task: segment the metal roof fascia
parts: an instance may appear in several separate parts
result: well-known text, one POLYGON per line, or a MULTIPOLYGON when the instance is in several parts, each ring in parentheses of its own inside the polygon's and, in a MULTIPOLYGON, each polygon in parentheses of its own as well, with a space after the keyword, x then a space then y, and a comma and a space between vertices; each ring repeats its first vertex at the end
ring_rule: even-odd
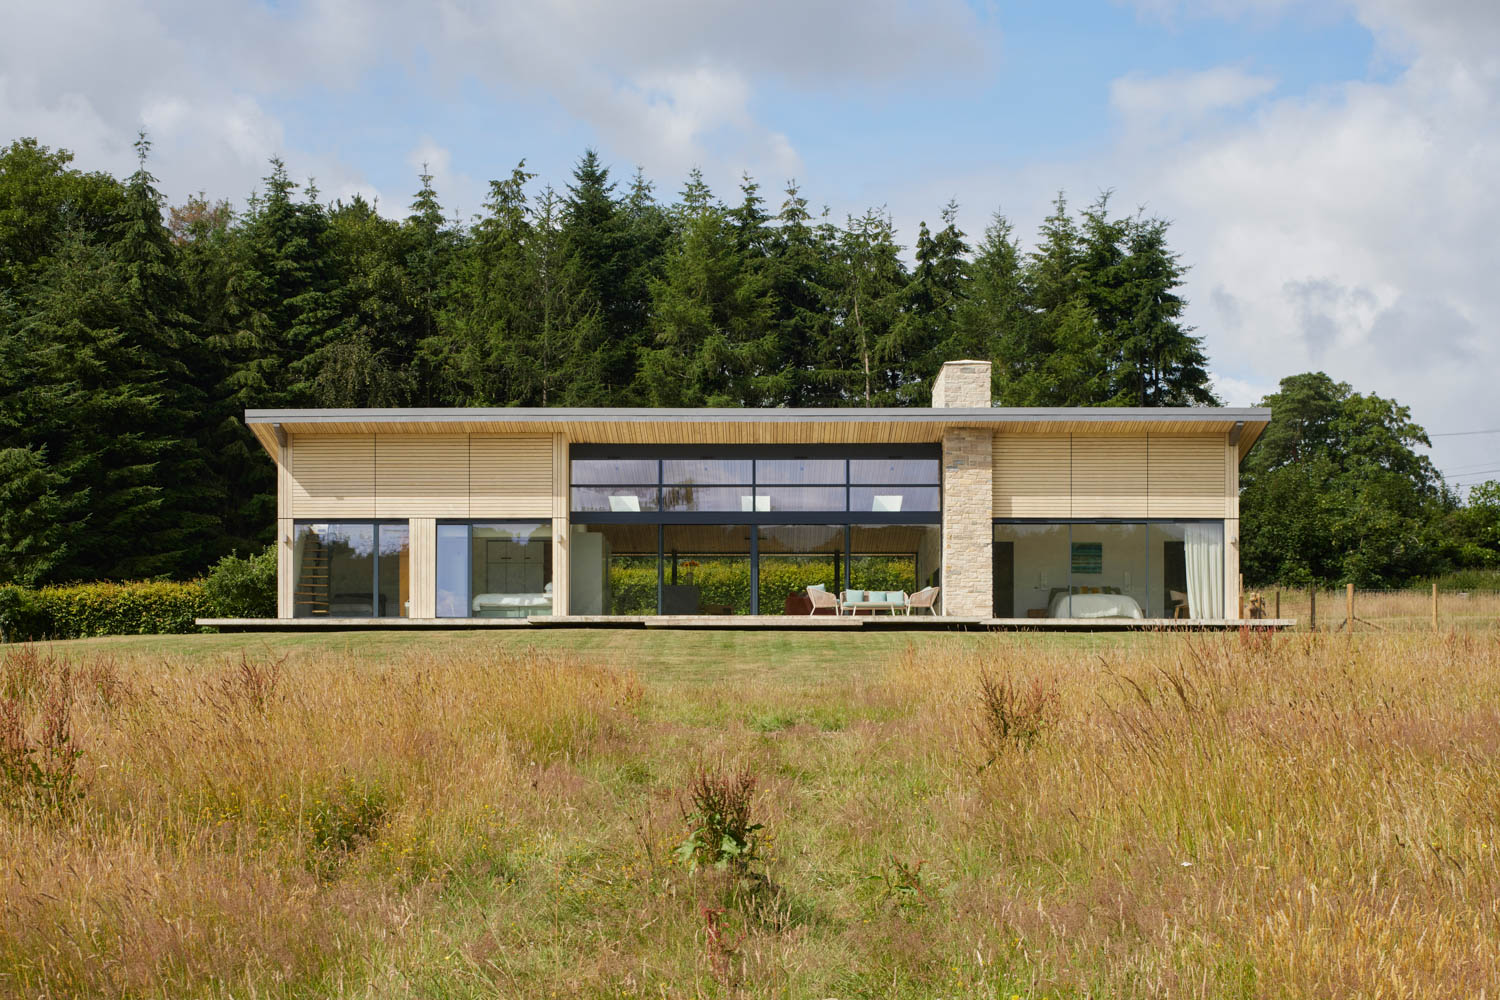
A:
POLYGON ((1269 422, 1270 408, 1148 408, 1050 407, 1046 408, 916 408, 688 409, 593 408, 585 409, 545 408, 438 408, 245 410, 245 423, 302 424, 357 422, 382 423, 485 421, 555 423, 579 421, 660 422, 802 422, 812 420, 832 422, 953 422, 1015 423, 1068 421, 1084 423, 1135 420, 1150 422, 1217 422, 1226 421, 1269 422))

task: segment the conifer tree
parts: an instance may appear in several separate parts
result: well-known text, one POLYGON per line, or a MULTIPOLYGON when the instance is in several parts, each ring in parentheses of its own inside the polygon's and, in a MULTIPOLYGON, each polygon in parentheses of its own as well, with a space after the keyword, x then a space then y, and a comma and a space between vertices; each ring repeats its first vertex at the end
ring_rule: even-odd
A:
POLYGON ((997 210, 978 245, 971 265, 969 294, 957 311, 955 337, 949 352, 952 360, 970 357, 990 359, 993 363, 995 389, 991 396, 1001 405, 1017 405, 1011 395, 1028 370, 1028 360, 1037 353, 1035 315, 1028 309, 1021 252, 1012 224, 997 210))
POLYGON ((969 277, 965 236, 957 225, 957 203, 952 201, 942 209, 943 228, 933 235, 924 221, 920 226, 915 249, 916 265, 902 295, 901 315, 877 345, 876 353, 885 369, 892 373, 887 393, 893 405, 922 405, 930 396, 930 387, 943 361, 967 356, 960 352, 958 321, 960 311, 968 296, 969 277))
POLYGON ((841 401, 843 371, 833 345, 832 288, 835 251, 833 227, 825 223, 815 227, 795 181, 787 186, 770 244, 768 262, 771 300, 774 311, 770 321, 789 379, 783 402, 792 407, 836 405, 841 401))
POLYGON ((325 240, 334 284, 328 296, 336 324, 321 346, 308 354, 304 364, 312 374, 311 394, 323 407, 408 406, 416 392, 414 363, 421 324, 415 308, 418 298, 407 264, 407 231, 397 222, 382 217, 363 197, 356 195, 347 203, 337 202, 328 213, 325 240))
POLYGON ((598 311, 600 321, 596 339, 577 345, 589 370, 598 373, 601 397, 597 405, 623 405, 632 399, 638 359, 637 354, 644 337, 646 299, 642 287, 640 250, 633 244, 630 221, 605 168, 594 150, 588 149, 577 164, 562 210, 562 237, 565 250, 586 292, 588 309, 598 311))
POLYGON ((421 185, 402 227, 404 262, 411 297, 413 347, 417 382, 413 392, 413 401, 421 405, 444 405, 450 402, 437 371, 426 367, 428 352, 437 348, 441 325, 445 316, 457 259, 464 249, 466 233, 445 218, 425 163, 419 178, 421 185))
POLYGON ((652 283, 651 347, 643 352, 642 372, 652 406, 756 406, 772 401, 785 389, 774 352, 774 338, 767 333, 770 311, 770 285, 760 259, 748 252, 742 243, 760 242, 763 236, 746 234, 761 225, 745 223, 757 212, 751 205, 737 216, 716 203, 698 171, 693 170, 676 211, 680 232, 663 265, 663 276, 652 283))
POLYGON ((317 372, 308 359, 325 343, 335 324, 327 299, 330 290, 329 263, 324 240, 327 220, 311 186, 303 202, 293 200, 299 186, 290 179, 283 161, 273 157, 264 190, 252 197, 237 240, 240 253, 231 287, 230 313, 235 337, 223 346, 235 351, 234 391, 245 407, 314 405, 311 383, 317 372))
POLYGON ((436 344, 430 339, 423 347, 449 380, 457 404, 476 406, 512 405, 527 396, 523 381, 517 382, 516 364, 527 364, 524 354, 530 321, 526 304, 537 278, 529 247, 532 231, 524 186, 533 178, 521 161, 507 179, 491 181, 485 214, 475 223, 470 244, 459 265, 450 302, 451 317, 445 325, 445 337, 436 344))
POLYGON ((46 463, 45 451, 24 447, 0 448, 0 584, 38 585, 46 580, 51 570, 61 562, 67 552, 66 527, 69 508, 61 499, 60 491, 67 488, 63 478, 46 463))
POLYGON ((1152 406, 1218 405, 1219 401, 1212 389, 1201 339, 1192 335, 1192 328, 1180 322, 1185 303, 1177 292, 1186 273, 1179 256, 1168 249, 1166 239, 1168 225, 1164 220, 1140 218, 1133 220, 1127 238, 1127 254, 1124 264, 1128 277, 1128 316, 1121 350, 1133 385, 1126 386, 1131 405, 1152 406))
POLYGON ((176 247, 162 217, 162 197, 146 165, 150 144, 143 132, 137 140, 138 168, 126 181, 121 213, 108 234, 120 288, 118 305, 131 342, 141 351, 147 370, 160 375, 150 433, 165 440, 156 468, 157 482, 162 491, 162 504, 155 530, 158 546, 173 548, 156 553, 169 561, 165 572, 184 576, 226 554, 220 516, 228 499, 209 462, 212 378, 203 378, 216 365, 185 306, 189 291, 181 276, 176 247))

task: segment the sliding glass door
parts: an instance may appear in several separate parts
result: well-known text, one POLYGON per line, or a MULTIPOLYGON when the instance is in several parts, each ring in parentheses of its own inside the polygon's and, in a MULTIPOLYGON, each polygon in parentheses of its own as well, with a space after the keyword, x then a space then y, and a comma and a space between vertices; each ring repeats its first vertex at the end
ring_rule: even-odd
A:
POLYGON ((1015 521, 994 524, 994 607, 997 618, 1138 618, 1217 619, 1224 617, 1224 580, 1223 521, 1079 521, 1047 522, 1015 521))
POLYGON ((507 521, 503 522, 445 522, 437 524, 436 613, 440 617, 512 618, 553 613, 552 530, 549 521, 507 521))
POLYGON ((294 573, 293 616, 339 618, 402 617, 410 616, 410 534, 407 522, 307 522, 294 525, 293 558, 294 573))

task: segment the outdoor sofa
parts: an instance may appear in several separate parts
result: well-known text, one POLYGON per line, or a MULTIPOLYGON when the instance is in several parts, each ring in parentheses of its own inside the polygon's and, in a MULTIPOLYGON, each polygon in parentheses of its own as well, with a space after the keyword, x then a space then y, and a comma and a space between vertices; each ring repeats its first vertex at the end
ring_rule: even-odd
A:
POLYGON ((935 603, 938 592, 938 587, 929 587, 910 595, 903 591, 844 590, 834 597, 823 585, 811 585, 806 591, 811 604, 810 616, 822 608, 833 608, 836 614, 887 611, 893 615, 900 611, 909 615, 914 608, 920 610, 924 608, 931 614, 936 615, 935 603))

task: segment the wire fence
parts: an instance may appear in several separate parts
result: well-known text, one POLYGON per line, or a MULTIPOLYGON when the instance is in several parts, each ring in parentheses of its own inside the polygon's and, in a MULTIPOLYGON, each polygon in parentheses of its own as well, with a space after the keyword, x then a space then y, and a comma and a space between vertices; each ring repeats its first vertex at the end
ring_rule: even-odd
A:
POLYGON ((1326 631, 1433 631, 1451 630, 1470 631, 1500 630, 1500 591, 1441 591, 1434 587, 1426 589, 1364 589, 1348 587, 1336 589, 1297 589, 1272 587, 1244 590, 1244 617, 1295 619, 1299 629, 1326 631))

